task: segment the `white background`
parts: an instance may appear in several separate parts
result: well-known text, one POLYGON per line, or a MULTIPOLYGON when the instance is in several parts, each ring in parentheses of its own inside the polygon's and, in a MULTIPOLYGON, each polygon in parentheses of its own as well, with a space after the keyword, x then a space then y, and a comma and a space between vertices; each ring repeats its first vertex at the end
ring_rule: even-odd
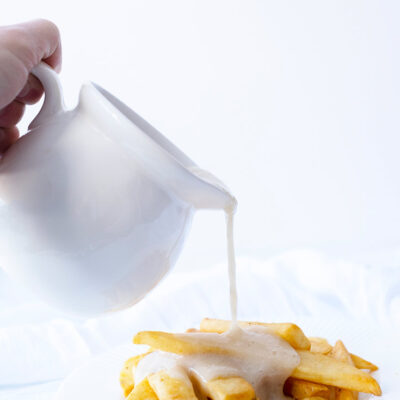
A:
MULTIPOLYGON (((77 101, 80 85, 86 80, 93 80, 119 97, 172 140, 202 167, 208 169, 228 184, 239 201, 236 236, 238 254, 243 257, 239 275, 239 287, 252 277, 247 258, 276 258, 262 267, 263 274, 271 275, 265 288, 258 282, 265 299, 259 302, 256 292, 240 294, 241 319, 255 308, 246 306, 248 300, 271 309, 261 317, 291 318, 283 313, 286 295, 293 295, 296 317, 308 300, 318 311, 317 316, 331 317, 311 295, 328 302, 344 293, 343 298, 335 303, 347 305, 363 317, 373 318, 381 333, 395 331, 384 327, 383 318, 388 312, 394 321, 399 321, 399 280, 394 268, 379 268, 385 264, 400 265, 400 188, 399 129, 400 83, 399 72, 400 2, 393 0, 257 0, 115 0, 111 1, 1 0, 0 24, 9 24, 39 17, 52 19, 61 29, 64 61, 61 75, 67 104, 73 107, 77 101), (352 264, 329 262, 330 258, 361 259, 377 266, 360 269, 352 264), (311 248, 328 254, 321 258, 300 248, 311 248), (277 289, 285 291, 285 297, 274 296, 277 289)), ((23 290, 0 274, 0 377, 0 400, 47 400, 52 398, 61 378, 92 355, 129 340, 132 334, 145 319, 135 317, 140 310, 153 308, 155 296, 178 284, 187 289, 185 276, 205 272, 209 267, 226 260, 223 213, 201 211, 197 215, 177 267, 181 275, 172 275, 142 303, 123 313, 75 325, 35 302, 23 290), (55 380, 26 389, 25 384, 55 380)), ((207 305, 215 302, 215 316, 227 311, 226 290, 218 289, 218 294, 202 286, 206 301, 193 291, 193 303, 163 301, 171 315, 179 314, 182 320, 207 314, 207 305), (192 304, 198 301, 196 312, 191 311, 192 304)), ((22 132, 39 108, 32 107, 21 124, 22 132)), ((223 279, 212 277, 213 286, 219 288, 223 279)), ((357 321, 348 332, 361 332, 357 321)), ((156 319, 168 319, 167 315, 153 314, 156 319)), ((394 354, 391 342, 386 341, 390 354, 394 354)))
MULTIPOLYGON (((88 1, 21 0, 3 2, 0 24, 10 24, 38 17, 52 19, 61 29, 64 58, 62 76, 66 100, 71 107, 76 103, 81 82, 92 79, 119 97, 171 139, 202 167, 208 169, 228 184, 239 201, 236 233, 238 254, 265 257, 293 247, 317 247, 337 256, 363 254, 396 248, 400 232, 399 123, 400 89, 399 69, 400 3, 396 1, 306 0, 302 1, 172 0, 88 1)), ((187 244, 179 261, 179 268, 200 267, 224 259, 224 221, 222 213, 202 212, 196 216, 187 244)), ((20 126, 24 129, 36 110, 30 112, 20 126)))

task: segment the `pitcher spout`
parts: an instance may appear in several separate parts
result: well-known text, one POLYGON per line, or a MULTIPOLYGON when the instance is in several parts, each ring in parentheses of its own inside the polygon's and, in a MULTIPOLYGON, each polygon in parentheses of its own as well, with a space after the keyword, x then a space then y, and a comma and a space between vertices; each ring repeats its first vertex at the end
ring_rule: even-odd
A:
POLYGON ((227 211, 235 211, 237 205, 237 201, 225 184, 212 174, 196 166, 191 166, 186 169, 192 175, 180 189, 180 194, 184 200, 192 205, 197 209, 223 209, 227 211))
POLYGON ((225 185, 213 175, 201 169, 190 158, 145 120, 114 96, 96 84, 90 83, 82 87, 78 109, 84 110, 93 117, 92 121, 108 135, 110 139, 122 146, 132 159, 142 165, 146 173, 151 176, 168 191, 172 192, 182 201, 198 209, 231 209, 236 207, 236 200, 225 185))

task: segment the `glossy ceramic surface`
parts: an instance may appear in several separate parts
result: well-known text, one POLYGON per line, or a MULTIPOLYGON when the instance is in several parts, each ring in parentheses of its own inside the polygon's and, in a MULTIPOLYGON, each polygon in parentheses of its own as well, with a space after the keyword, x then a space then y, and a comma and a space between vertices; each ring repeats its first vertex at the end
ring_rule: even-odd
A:
POLYGON ((129 108, 99 86, 89 83, 82 87, 78 106, 72 110, 64 110, 59 79, 50 68, 42 64, 34 71, 45 87, 46 97, 42 110, 30 126, 30 131, 8 150, 0 164, 0 264, 7 272, 32 289, 47 301, 63 309, 82 314, 91 314, 124 308, 140 300, 166 273, 174 263, 182 245, 195 208, 207 207, 223 208, 227 200, 226 192, 192 173, 196 165, 169 141, 129 108))

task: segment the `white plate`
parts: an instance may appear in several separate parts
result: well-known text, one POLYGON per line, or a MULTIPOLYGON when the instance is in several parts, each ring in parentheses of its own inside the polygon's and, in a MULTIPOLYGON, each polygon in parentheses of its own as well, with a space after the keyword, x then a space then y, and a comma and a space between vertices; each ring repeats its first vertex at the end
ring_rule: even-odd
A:
MULTIPOLYGON (((283 265, 279 271, 266 265, 248 263, 245 267, 242 261, 238 276, 239 298, 239 317, 243 319, 269 321, 292 321, 300 325, 307 335, 327 337, 332 343, 340 337, 351 351, 364 357, 379 365, 380 369, 376 376, 380 383, 383 391, 382 400, 398 400, 400 396, 400 355, 399 336, 391 321, 382 317, 383 311, 378 314, 370 302, 383 303, 392 310, 393 306, 392 302, 387 303, 387 292, 382 298, 378 293, 365 293, 368 285, 379 286, 379 280, 374 276, 364 275, 360 278, 360 272, 356 269, 350 273, 348 266, 336 269, 331 277, 327 271, 318 278, 313 271, 303 270, 296 274, 293 268, 288 276, 283 265), (301 280, 308 274, 315 277, 313 282, 301 280)), ((165 288, 142 304, 132 327, 132 336, 138 329, 154 329, 179 331, 196 325, 203 316, 227 318, 229 314, 227 303, 227 289, 225 268, 217 268, 213 271, 180 278, 179 283, 169 290, 165 288)), ((143 349, 127 344, 95 358, 74 372, 64 381, 56 397, 57 400, 82 400, 92 398, 99 400, 122 400, 122 396, 118 378, 123 361, 143 349)))

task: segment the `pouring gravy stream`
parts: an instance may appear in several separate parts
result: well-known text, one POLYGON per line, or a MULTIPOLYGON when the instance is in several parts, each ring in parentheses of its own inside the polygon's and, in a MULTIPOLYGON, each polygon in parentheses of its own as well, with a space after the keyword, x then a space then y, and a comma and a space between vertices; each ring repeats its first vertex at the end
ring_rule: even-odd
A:
POLYGON ((254 389, 259 400, 281 400, 286 399, 283 393, 283 384, 298 364, 299 357, 295 350, 285 341, 279 337, 269 332, 267 328, 259 326, 243 329, 237 324, 237 302, 236 269, 233 234, 234 215, 236 210, 236 199, 231 195, 232 202, 225 208, 226 220, 227 254, 230 291, 230 303, 232 324, 230 330, 222 334, 197 332, 193 333, 176 334, 176 336, 195 343, 200 343, 218 348, 217 352, 183 355, 178 355, 158 351, 150 353, 140 361, 135 371, 135 381, 139 382, 151 374, 164 369, 171 377, 186 380, 188 375, 192 377, 193 381, 200 380, 208 381, 217 378, 240 376, 250 383, 254 389))

